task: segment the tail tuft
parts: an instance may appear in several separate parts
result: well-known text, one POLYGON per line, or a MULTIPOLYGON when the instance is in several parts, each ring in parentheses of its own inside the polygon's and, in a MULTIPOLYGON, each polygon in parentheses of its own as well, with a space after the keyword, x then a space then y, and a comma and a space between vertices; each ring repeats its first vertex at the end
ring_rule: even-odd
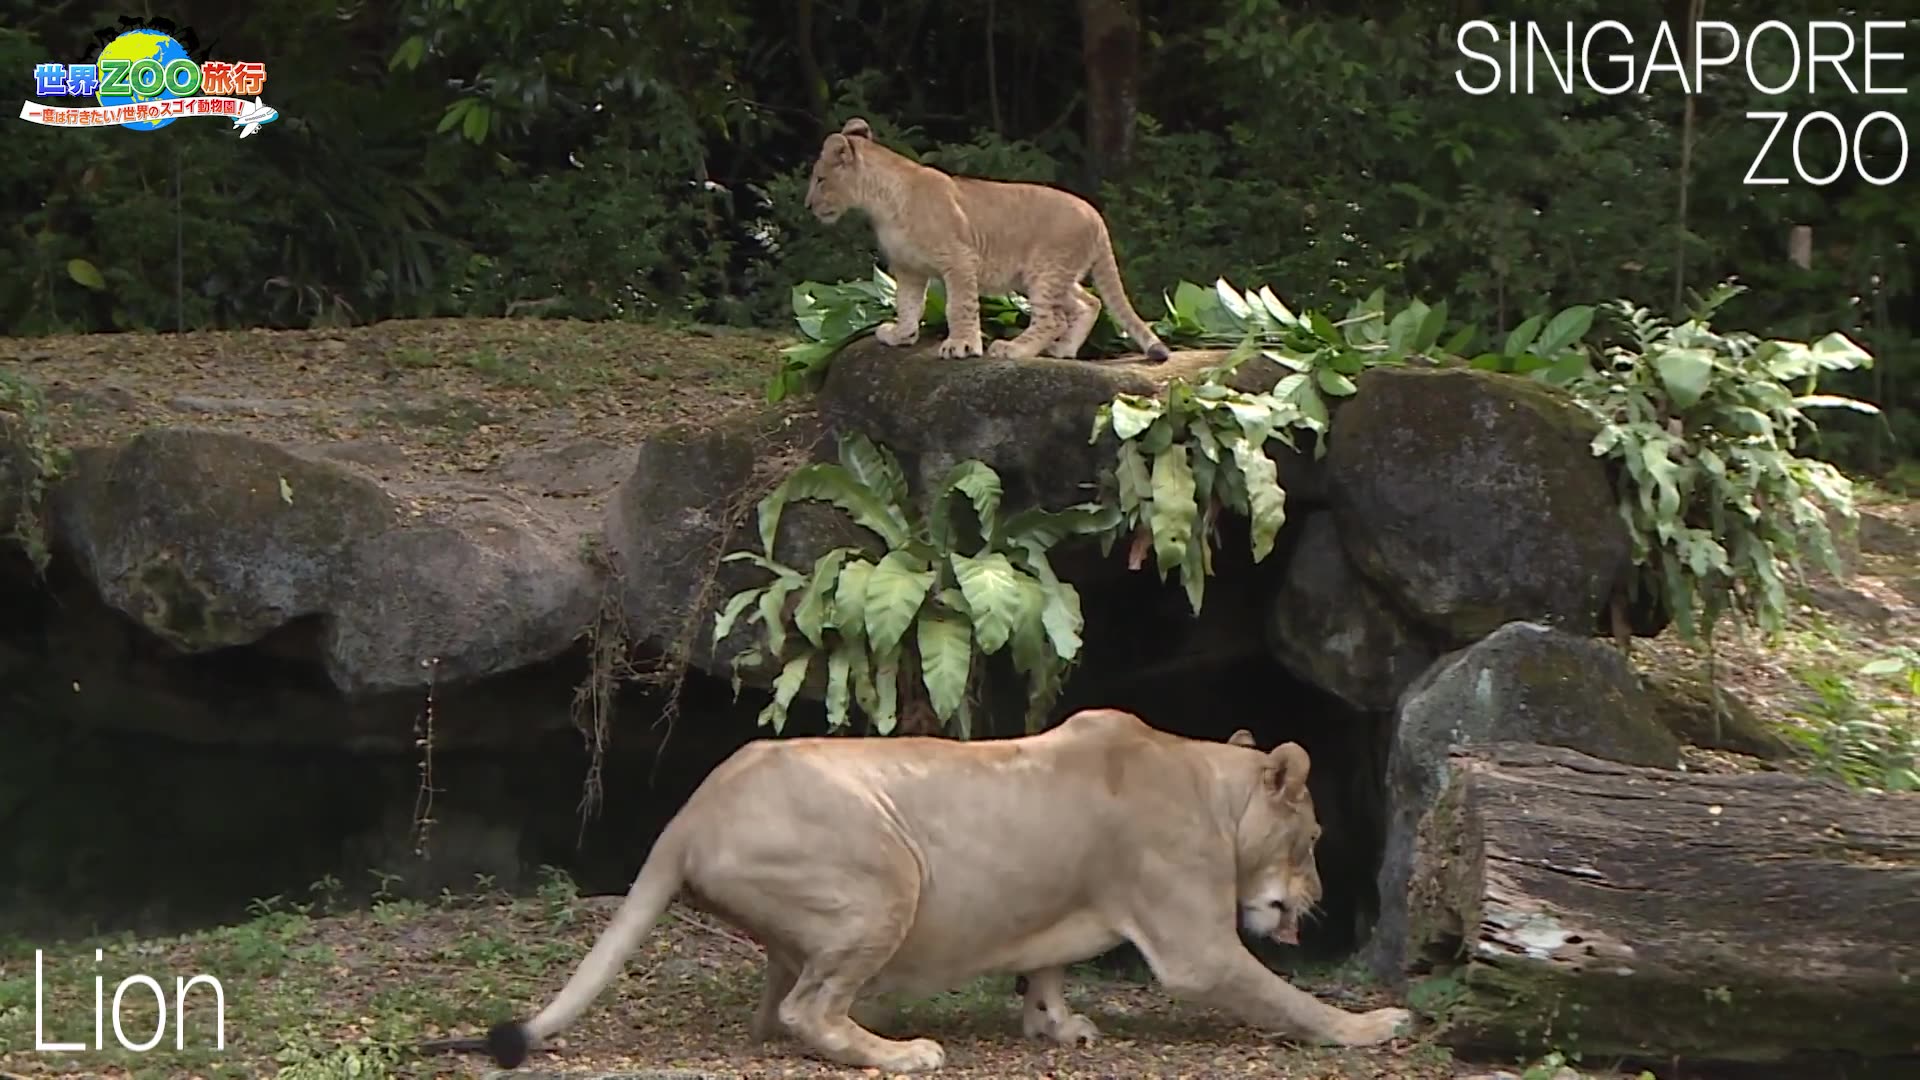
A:
POLYGON ((495 1024, 488 1032, 486 1043, 489 1052, 499 1066, 508 1069, 517 1068, 527 1057, 531 1047, 531 1040, 524 1024, 516 1019, 495 1024))
POLYGON ((1155 364, 1162 363, 1170 358, 1170 351, 1163 343, 1156 341, 1146 349, 1146 357, 1155 364))

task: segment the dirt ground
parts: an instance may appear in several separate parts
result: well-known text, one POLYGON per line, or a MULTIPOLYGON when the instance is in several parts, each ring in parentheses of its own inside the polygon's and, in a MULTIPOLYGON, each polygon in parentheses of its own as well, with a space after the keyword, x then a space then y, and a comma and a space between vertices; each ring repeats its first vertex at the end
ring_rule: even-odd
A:
MULTIPOLYGON (((349 440, 385 447, 403 478, 487 473, 515 451, 584 437, 627 446, 664 423, 708 421, 759 402, 779 339, 756 333, 523 320, 397 322, 350 330, 0 340, 0 371, 35 380, 48 392, 55 437, 66 446, 111 442, 149 425, 190 422, 292 443, 349 440)), ((615 899, 580 899, 556 879, 537 897, 386 904, 332 916, 298 898, 265 903, 253 921, 175 940, 72 942, 47 961, 48 1014, 70 1018, 48 1038, 83 1038, 95 973, 113 983, 133 972, 219 972, 228 993, 228 1051, 213 1053, 204 1009, 188 1018, 185 1049, 61 1056, 33 1053, 35 986, 32 949, 0 938, 0 1075, 132 1077, 480 1077, 492 1072, 478 1055, 423 1057, 398 1049, 423 1036, 476 1033, 503 1014, 548 997, 591 943, 615 899), (108 951, 98 968, 90 957, 96 943, 108 951)), ((1114 1077, 1457 1078, 1487 1074, 1494 1066, 1458 1063, 1423 1035, 1374 1051, 1306 1051, 1170 1000, 1149 982, 1080 971, 1068 995, 1105 1033, 1094 1049, 1058 1050, 1022 1040, 1009 980, 908 1007, 899 1026, 944 1041, 953 1077, 1114 1077)), ((758 947, 697 913, 678 909, 656 929, 621 981, 551 1055, 536 1056, 525 1075, 639 1078, 877 1076, 746 1044, 745 1027, 759 989, 758 947)), ((1781 643, 1726 630, 1715 654, 1720 684, 1770 724, 1805 725, 1818 704, 1808 673, 1834 673, 1862 699, 1886 699, 1910 724, 1911 697, 1900 687, 1856 674, 1865 661, 1920 644, 1920 506, 1881 491, 1860 491, 1864 519, 1852 579, 1813 584, 1781 643)), ((1386 1003, 1362 978, 1338 970, 1299 972, 1299 984, 1350 1008, 1386 1003)), ((1704 668, 1704 657, 1669 635, 1634 646, 1641 670, 1686 676, 1704 668)), ((1696 750, 1688 766, 1714 770, 1797 766, 1696 750)), ((128 1005, 128 1031, 138 1039, 154 1018, 128 1005)), ((1609 1075, 1608 1063, 1587 1061, 1585 1075, 1609 1075)))

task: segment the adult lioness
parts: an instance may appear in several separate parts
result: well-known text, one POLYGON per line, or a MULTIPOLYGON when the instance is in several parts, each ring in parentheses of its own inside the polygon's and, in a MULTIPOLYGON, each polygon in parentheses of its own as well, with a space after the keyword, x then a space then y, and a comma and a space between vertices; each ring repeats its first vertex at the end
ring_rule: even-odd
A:
POLYGON ((1321 895, 1312 848, 1319 832, 1306 786, 1309 757, 1293 742, 1263 754, 1242 731, 1226 745, 1187 739, 1153 729, 1130 713, 1100 709, 1078 712, 1050 731, 1022 738, 970 742, 924 737, 783 739, 751 742, 714 770, 662 832, 618 912, 557 998, 530 1020, 495 1024, 486 1042, 497 1063, 513 1068, 537 1045, 575 1020, 610 981, 680 888, 756 937, 768 949, 767 984, 752 1030, 759 1039, 784 1029, 831 1062, 901 1072, 939 1068, 946 1053, 934 1039, 884 1039, 849 1017, 857 997, 891 992, 932 993, 993 972, 1028 974, 1029 1030, 1071 1043, 1091 1034, 1091 1024, 1067 1011, 1060 991, 1064 967, 1130 940, 1169 990, 1237 1015, 1248 1023, 1315 1042, 1365 1046, 1391 1039, 1409 1018, 1398 1007, 1350 1014, 1293 987, 1245 950, 1235 924, 1278 941, 1294 941, 1298 919, 1321 895))
POLYGON ((805 205, 822 221, 831 224, 853 208, 867 212, 897 285, 896 320, 879 325, 875 337, 889 346, 907 346, 918 340, 928 282, 937 275, 945 284, 948 335, 937 351, 946 358, 982 356, 979 295, 1023 292, 1032 310, 1029 327, 1010 341, 996 339, 986 351, 990 356, 1027 359, 1041 355, 1072 360, 1097 323, 1103 297, 1131 338, 1156 364, 1169 358, 1169 351, 1131 306, 1118 269, 1106 224, 1098 210, 1075 194, 1043 185, 954 176, 915 162, 875 142, 868 122, 856 117, 826 139, 812 172, 805 205), (1079 283, 1090 274, 1101 295, 1097 297, 1079 283))

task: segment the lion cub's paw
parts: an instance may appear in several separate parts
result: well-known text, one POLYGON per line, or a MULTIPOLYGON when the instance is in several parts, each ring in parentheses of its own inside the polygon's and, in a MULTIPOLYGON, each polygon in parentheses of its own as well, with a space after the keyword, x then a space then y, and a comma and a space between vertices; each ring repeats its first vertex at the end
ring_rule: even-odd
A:
POLYGON ((1000 359, 1014 359, 1019 357, 1011 341, 1006 339, 997 339, 989 344, 986 351, 989 357, 1000 359))
POLYGON ((928 1038, 918 1038, 893 1043, 883 1068, 892 1072, 908 1072, 936 1070, 943 1067, 946 1061, 944 1047, 935 1040, 928 1038))
POLYGON ((876 328, 875 337, 885 345, 896 347, 901 347, 913 344, 919 337, 919 326, 902 327, 894 321, 888 321, 881 324, 876 328))
POLYGON ((1386 1007, 1351 1016, 1349 1023, 1340 1034, 1339 1044, 1353 1047, 1377 1045, 1410 1032, 1412 1025, 1411 1013, 1405 1008, 1386 1007))
POLYGON ((976 334, 970 338, 947 337, 938 348, 938 355, 945 359, 955 359, 983 356, 983 351, 980 337, 976 334))

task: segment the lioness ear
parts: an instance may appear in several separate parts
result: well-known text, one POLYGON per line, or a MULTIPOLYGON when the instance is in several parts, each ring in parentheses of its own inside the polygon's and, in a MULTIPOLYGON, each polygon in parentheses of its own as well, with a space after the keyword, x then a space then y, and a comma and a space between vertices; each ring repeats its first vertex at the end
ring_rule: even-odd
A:
POLYGON ((840 134, 852 138, 864 138, 872 141, 872 132, 868 122, 861 118, 855 117, 846 121, 841 130, 840 134))
POLYGON ((1249 748, 1258 748, 1253 735, 1246 729, 1238 729, 1227 740, 1231 745, 1249 748))
POLYGON ((1297 803, 1307 796, 1306 784, 1310 768, 1310 761, 1305 749, 1295 742, 1285 742, 1268 754, 1267 780, 1272 790, 1286 803, 1297 803))

